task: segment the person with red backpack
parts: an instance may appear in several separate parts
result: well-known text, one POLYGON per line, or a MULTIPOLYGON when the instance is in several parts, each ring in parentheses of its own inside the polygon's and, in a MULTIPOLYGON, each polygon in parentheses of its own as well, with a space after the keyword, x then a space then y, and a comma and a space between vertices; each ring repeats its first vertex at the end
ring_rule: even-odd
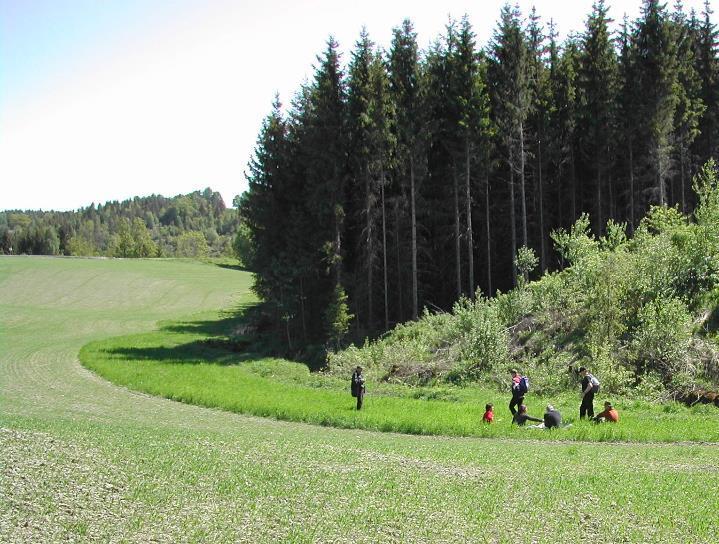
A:
POLYGON ((527 376, 521 376, 516 369, 512 369, 510 373, 512 377, 511 390, 512 394, 512 398, 509 404, 509 409, 514 417, 517 413, 517 407, 522 405, 524 402, 524 397, 528 390, 529 386, 529 382, 527 376))

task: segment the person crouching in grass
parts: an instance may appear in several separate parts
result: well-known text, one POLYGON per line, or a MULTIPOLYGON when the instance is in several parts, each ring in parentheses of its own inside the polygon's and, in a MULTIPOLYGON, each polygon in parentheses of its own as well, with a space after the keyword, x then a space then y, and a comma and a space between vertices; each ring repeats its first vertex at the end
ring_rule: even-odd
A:
POLYGON ((593 420, 596 423, 601 423, 606 422, 617 423, 619 420, 619 415, 617 410, 612 406, 611 402, 607 401, 604 404, 604 410, 596 416, 593 420))
POLYGON ((485 407, 485 412, 482 419, 483 422, 489 424, 493 423, 494 418, 493 409, 493 405, 492 403, 488 403, 485 407))

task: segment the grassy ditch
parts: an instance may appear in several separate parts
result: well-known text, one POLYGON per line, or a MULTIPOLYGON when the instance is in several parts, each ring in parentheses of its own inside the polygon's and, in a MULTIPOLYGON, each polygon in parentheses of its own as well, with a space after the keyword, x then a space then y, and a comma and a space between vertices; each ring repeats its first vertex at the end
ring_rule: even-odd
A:
MULTIPOLYGON (((566 440, 662 442, 719 442, 719 414, 714 406, 701 405, 689 408, 676 403, 660 404, 632 398, 610 398, 621 412, 619 425, 596 425, 577 419, 578 395, 566 393, 548 399, 529 394, 527 398, 530 414, 540 417, 548 401, 558 407, 571 427, 556 431, 512 427, 505 393, 485 388, 452 386, 420 387, 370 382, 364 411, 357 412, 348 391, 348 380, 320 373, 311 373, 304 365, 249 352, 237 352, 221 333, 241 323, 241 317, 210 312, 186 321, 163 322, 158 331, 111 338, 91 343, 81 348, 80 359, 85 366, 114 383, 132 389, 178 401, 240 413, 327 426, 412 434, 566 440), (485 425, 480 422, 484 407, 489 401, 495 405, 495 425, 485 425)), ((606 397, 599 395, 595 401, 597 412, 606 397)))

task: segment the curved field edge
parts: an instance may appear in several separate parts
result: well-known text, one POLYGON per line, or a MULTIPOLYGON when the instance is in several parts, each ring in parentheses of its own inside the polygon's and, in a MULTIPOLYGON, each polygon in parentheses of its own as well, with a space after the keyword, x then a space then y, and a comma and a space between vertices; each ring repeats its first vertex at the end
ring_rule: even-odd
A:
POLYGON ((629 399, 614 399, 622 414, 622 421, 617 425, 596 425, 572 418, 579 402, 573 394, 545 400, 528 395, 527 401, 533 414, 540 417, 546 402, 553 402, 573 426, 557 431, 513 427, 506 405, 507 397, 500 392, 469 388, 419 390, 411 387, 370 384, 364 410, 357 412, 345 382, 319 373, 312 373, 300 363, 264 357, 250 352, 239 353, 223 348, 216 335, 223 326, 223 313, 214 312, 195 315, 190 320, 161 322, 155 331, 110 338, 89 343, 80 350, 79 359, 84 366, 112 383, 145 393, 181 402, 238 413, 325 426, 409 434, 557 440, 629 442, 719 442, 719 419, 713 406, 698 406, 690 409, 676 404, 660 405, 629 399), (496 418, 494 425, 481 424, 481 416, 486 402, 494 402, 496 418))

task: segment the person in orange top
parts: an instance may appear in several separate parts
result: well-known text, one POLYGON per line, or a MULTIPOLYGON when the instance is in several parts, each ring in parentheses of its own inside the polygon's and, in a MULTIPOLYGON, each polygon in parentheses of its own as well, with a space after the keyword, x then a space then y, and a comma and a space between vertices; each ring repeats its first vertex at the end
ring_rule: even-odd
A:
POLYGON ((595 417, 594 420, 597 423, 608 422, 617 423, 619 420, 619 416, 617 410, 613 408, 612 404, 607 401, 604 404, 604 410, 595 417))
POLYGON ((485 412, 482 419, 484 423, 488 423, 489 424, 493 423, 494 416, 493 411, 493 404, 489 403, 485 405, 485 412))

